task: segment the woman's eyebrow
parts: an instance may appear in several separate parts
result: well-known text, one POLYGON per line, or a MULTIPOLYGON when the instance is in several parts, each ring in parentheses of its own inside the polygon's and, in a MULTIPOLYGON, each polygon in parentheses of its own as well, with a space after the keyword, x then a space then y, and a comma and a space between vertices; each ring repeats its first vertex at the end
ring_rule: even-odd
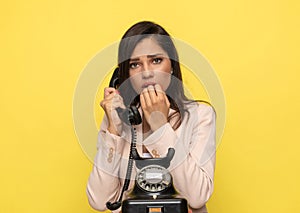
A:
POLYGON ((156 53, 158 54, 147 55, 147 58, 153 58, 159 56, 163 56, 165 54, 161 53, 156 53))
MULTIPOLYGON (((157 53, 155 54, 147 55, 147 58, 153 58, 159 56, 164 56, 164 54, 162 53, 157 53)), ((134 58, 130 58, 130 61, 138 61, 141 59, 138 57, 134 58)))
POLYGON ((130 58, 130 61, 139 61, 139 57, 135 58, 130 58))

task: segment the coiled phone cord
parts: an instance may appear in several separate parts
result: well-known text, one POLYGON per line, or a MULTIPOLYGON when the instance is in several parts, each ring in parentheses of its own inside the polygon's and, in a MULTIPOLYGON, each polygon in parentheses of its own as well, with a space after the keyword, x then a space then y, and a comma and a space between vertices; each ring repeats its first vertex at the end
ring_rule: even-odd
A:
POLYGON ((135 128, 131 126, 131 135, 132 135, 130 147, 129 157, 126 174, 124 184, 119 198, 117 202, 111 203, 112 202, 107 202, 106 205, 109 210, 115 210, 119 208, 121 206, 123 194, 128 188, 130 183, 131 173, 132 175, 133 163, 133 159, 134 161, 133 155, 132 153, 136 151, 136 128, 135 128))

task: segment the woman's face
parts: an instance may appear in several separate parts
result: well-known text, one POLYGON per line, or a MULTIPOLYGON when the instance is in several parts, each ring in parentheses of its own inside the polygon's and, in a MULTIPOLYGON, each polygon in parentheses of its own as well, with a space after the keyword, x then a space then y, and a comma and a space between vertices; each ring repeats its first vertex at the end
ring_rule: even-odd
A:
POLYGON ((129 71, 130 81, 135 91, 140 94, 143 89, 151 85, 159 84, 165 92, 168 87, 170 83, 171 79, 171 72, 172 68, 170 59, 168 58, 168 54, 161 48, 153 38, 149 37, 144 39, 138 43, 133 52, 130 59, 129 66, 129 71))

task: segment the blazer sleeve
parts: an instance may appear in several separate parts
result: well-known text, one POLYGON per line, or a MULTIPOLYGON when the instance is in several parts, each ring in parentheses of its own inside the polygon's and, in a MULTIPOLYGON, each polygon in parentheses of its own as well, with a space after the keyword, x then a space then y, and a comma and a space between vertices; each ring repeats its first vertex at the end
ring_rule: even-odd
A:
POLYGON ((107 129, 107 120, 104 116, 100 129, 98 136, 97 149, 97 154, 95 158, 93 168, 88 180, 87 186, 87 190, 86 190, 89 203, 94 209, 102 211, 106 210, 106 202, 109 201, 113 202, 117 200, 121 190, 121 185, 119 177, 120 162, 122 158, 122 153, 124 146, 125 142, 123 138, 110 133, 107 129))
POLYGON ((164 125, 145 140, 149 140, 147 144, 147 148, 155 158, 156 154, 160 156, 165 155, 169 147, 175 147, 175 155, 171 163, 170 169, 173 179, 174 186, 181 196, 186 198, 189 204, 192 209, 198 209, 204 206, 213 192, 213 182, 215 162, 215 113, 212 107, 200 103, 196 110, 190 111, 187 119, 185 123, 182 123, 180 133, 176 133, 169 124, 164 125))

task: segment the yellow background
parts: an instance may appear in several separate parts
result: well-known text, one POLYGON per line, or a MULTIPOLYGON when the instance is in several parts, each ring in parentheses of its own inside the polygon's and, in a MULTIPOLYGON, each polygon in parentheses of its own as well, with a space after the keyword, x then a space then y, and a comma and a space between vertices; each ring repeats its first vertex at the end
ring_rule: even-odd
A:
POLYGON ((188 42, 204 54, 216 70, 222 84, 226 98, 227 113, 226 126, 222 141, 218 148, 214 193, 208 204, 210 213, 283 212, 298 212, 300 208, 299 195, 300 164, 299 149, 300 70, 299 59, 299 19, 300 3, 295 0, 262 1, 258 0, 246 1, 229 0, 225 1, 124 1, 120 0, 104 1, 73 1, 69 0, 25 1, 2 1, 0 8, 0 52, 1 68, 0 87, 1 103, 0 108, 1 128, 0 141, 1 145, 0 162, 0 212, 19 213, 46 212, 96 212, 89 207, 85 193, 86 182, 92 165, 81 149, 74 132, 72 116, 72 99, 77 80, 84 67, 99 50, 120 39, 125 30, 134 23, 141 20, 152 20, 162 25, 174 36, 188 42))

